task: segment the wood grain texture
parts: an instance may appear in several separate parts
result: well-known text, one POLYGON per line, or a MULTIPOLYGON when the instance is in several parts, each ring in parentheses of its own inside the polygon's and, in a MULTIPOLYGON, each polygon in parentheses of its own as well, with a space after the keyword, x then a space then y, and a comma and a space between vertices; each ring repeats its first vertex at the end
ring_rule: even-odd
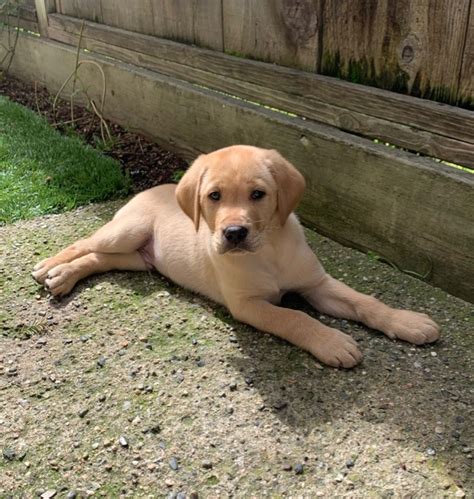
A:
POLYGON ((469 108, 474 110, 474 1, 471 0, 471 4, 469 16, 469 20, 465 36, 465 46, 463 54, 462 69, 461 67, 458 97, 458 105, 469 108))
POLYGON ((224 48, 225 52, 264 61, 307 70, 314 71, 318 69, 320 18, 320 0, 223 0, 224 48))
POLYGON ((54 0, 35 0, 35 17, 37 20, 39 31, 42 36, 48 36, 48 16, 50 13, 55 12, 56 6, 54 0))
POLYGON ((56 0, 56 4, 57 12, 81 19, 97 22, 101 22, 102 18, 101 11, 101 4, 100 0, 56 0))
MULTIPOLYGON (((251 61, 168 41, 106 27, 91 23, 85 23, 82 42, 84 47, 141 66, 236 95, 335 126, 345 130, 392 143, 413 150, 474 168, 474 114, 468 111, 384 91, 356 85, 334 79, 258 62, 251 61)), ((53 14, 50 18, 50 36, 60 41, 75 45, 80 28, 80 21, 53 14)))
POLYGON ((221 0, 153 0, 154 24, 154 34, 157 36, 186 43, 196 44, 207 48, 211 48, 217 50, 222 50, 222 7, 221 0))
MULTIPOLYGON (((104 70, 108 84, 105 116, 129 129, 146 135, 190 158, 201 152, 206 152, 235 143, 245 143, 278 149, 303 172, 308 182, 308 188, 299 212, 304 219, 332 238, 363 249, 370 249, 394 262, 402 268, 423 273, 432 265, 431 282, 461 297, 474 300, 474 232, 468 230, 474 218, 474 205, 471 201, 474 184, 473 176, 402 151, 394 151, 334 129, 271 111, 165 76, 93 54, 88 54, 90 59, 98 62, 104 70)), ((75 60, 75 48, 36 37, 22 35, 18 47, 19 56, 13 60, 12 73, 22 79, 42 82, 54 93, 61 86, 75 60)), ((81 78, 94 99, 102 90, 95 66, 85 65, 81 70, 81 78)))
POLYGON ((416 96, 455 104, 457 94, 459 73, 461 66, 465 32, 470 0, 444 1, 428 0, 325 0, 324 5, 322 54, 322 73, 343 78, 358 83, 367 84, 416 96))
POLYGON ((21 9, 20 17, 14 16, 0 15, 0 22, 7 24, 11 26, 15 26, 35 33, 39 33, 39 26, 36 18, 36 14, 35 10, 31 10, 27 7, 21 9), (34 19, 31 19, 32 13, 34 14, 34 19))
POLYGON ((100 0, 102 17, 101 22, 107 25, 121 28, 150 35, 154 34, 153 4, 153 0, 136 0, 132 2, 128 0, 100 0))

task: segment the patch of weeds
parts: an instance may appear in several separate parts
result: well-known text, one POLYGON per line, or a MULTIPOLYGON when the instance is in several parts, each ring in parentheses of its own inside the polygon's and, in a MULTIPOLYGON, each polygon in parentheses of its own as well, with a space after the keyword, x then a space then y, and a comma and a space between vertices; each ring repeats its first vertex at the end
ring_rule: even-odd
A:
POLYGON ((92 148, 87 146, 77 137, 65 137, 50 127, 44 118, 24 107, 10 101, 4 97, 0 98, 0 224, 13 222, 22 219, 29 219, 40 215, 70 210, 77 206, 123 196, 129 192, 131 184, 130 179, 122 174, 119 163, 110 158, 105 157, 92 148))
POLYGON ((178 169, 179 170, 174 171, 171 177, 171 181, 174 183, 178 183, 184 175, 185 171, 186 170, 182 170, 178 169))
POLYGON ((46 321, 35 321, 31 324, 24 324, 22 323, 12 327, 4 326, 3 335, 12 338, 16 338, 22 340, 27 340, 35 336, 40 336, 44 335, 47 331, 47 325, 46 321))

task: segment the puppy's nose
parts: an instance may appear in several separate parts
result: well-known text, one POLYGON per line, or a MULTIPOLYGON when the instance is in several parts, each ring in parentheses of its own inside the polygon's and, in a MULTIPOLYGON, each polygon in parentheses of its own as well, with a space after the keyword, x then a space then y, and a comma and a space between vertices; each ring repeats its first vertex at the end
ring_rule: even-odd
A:
POLYGON ((246 227, 235 225, 230 225, 224 229, 224 235, 227 240, 233 244, 237 244, 243 241, 246 237, 248 233, 248 229, 246 227))

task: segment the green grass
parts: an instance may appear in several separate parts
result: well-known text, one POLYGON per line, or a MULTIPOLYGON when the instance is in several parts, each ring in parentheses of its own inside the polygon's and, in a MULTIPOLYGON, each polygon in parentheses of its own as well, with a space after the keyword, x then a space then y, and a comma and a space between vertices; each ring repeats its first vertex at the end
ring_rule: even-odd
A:
POLYGON ((127 194, 130 188, 130 180, 122 173, 118 163, 83 143, 78 137, 68 137, 61 135, 48 124, 44 118, 26 108, 0 96, 0 224, 9 223, 22 219, 29 219, 40 215, 70 210, 80 205, 111 199, 127 194))

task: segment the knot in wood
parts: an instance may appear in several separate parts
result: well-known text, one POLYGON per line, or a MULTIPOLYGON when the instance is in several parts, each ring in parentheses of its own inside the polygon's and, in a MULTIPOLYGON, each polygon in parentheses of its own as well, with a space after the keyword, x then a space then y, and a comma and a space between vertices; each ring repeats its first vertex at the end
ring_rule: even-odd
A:
POLYGON ((318 28, 318 17, 314 3, 310 0, 284 0, 283 17, 284 24, 287 29, 287 35, 294 44, 303 44, 316 35, 318 28))
POLYGON ((402 50, 401 58, 404 63, 411 63, 414 57, 414 48, 410 45, 405 45, 402 50))

